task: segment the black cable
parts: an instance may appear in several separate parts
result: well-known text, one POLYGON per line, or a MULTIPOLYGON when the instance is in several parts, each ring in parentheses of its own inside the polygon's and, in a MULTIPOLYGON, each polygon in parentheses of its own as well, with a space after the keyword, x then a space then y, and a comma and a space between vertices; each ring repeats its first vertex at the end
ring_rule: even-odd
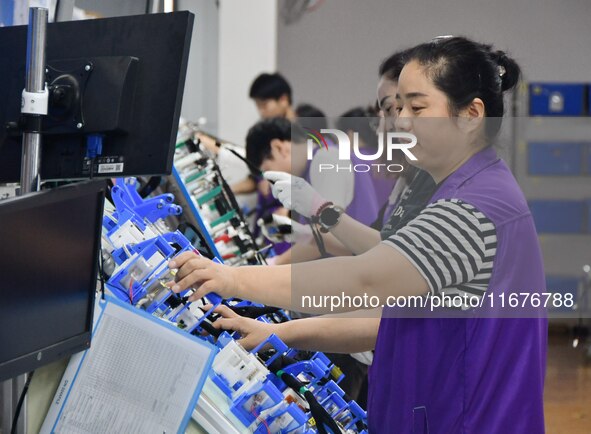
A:
MULTIPOLYGON (((326 427, 328 427, 334 434, 338 434, 342 432, 337 423, 318 401, 311 391, 307 389, 306 385, 293 375, 285 372, 282 369, 297 362, 296 359, 282 355, 272 362, 267 368, 280 378, 283 382, 306 400, 310 407, 310 412, 315 420, 318 432, 322 434, 328 434, 326 427)), ((262 351, 257 354, 263 361, 267 360, 273 355, 273 351, 262 351)))
POLYGON ((145 198, 155 190, 158 188, 161 182, 162 177, 160 176, 153 176, 148 179, 148 180, 138 191, 138 193, 142 199, 145 198))
POLYGON ((218 329, 216 328, 206 320, 205 320, 201 322, 200 327, 208 333, 216 338, 218 338, 224 330, 218 329))
POLYGON ((95 161, 96 157, 93 157, 90 161, 90 172, 89 179, 92 180, 94 179, 94 169, 95 161))
MULTIPOLYGON (((224 190, 226 198, 229 200, 230 204, 236 212, 241 220, 245 223, 243 228, 247 235, 251 240, 253 245, 257 247, 256 240, 249 227, 235 196, 226 180, 222 174, 218 165, 214 160, 213 166, 221 182, 222 188, 224 190)), ((266 264, 265 258, 261 256, 259 263, 266 264)))
POLYGON ((187 229, 191 229, 195 233, 198 240, 200 244, 201 249, 198 249, 200 253, 204 256, 209 259, 213 259, 215 256, 212 251, 210 246, 209 246, 205 237, 203 234, 196 226, 189 222, 183 222, 178 225, 177 229, 186 236, 187 229))
POLYGON ((227 147, 223 148, 229 151, 244 162, 255 176, 263 177, 263 172, 258 168, 251 162, 246 158, 242 156, 237 152, 229 147, 227 147))
POLYGON ((315 223, 309 222, 313 236, 322 258, 326 258, 329 256, 327 251, 326 250, 322 235, 321 234, 316 227, 315 223))
POLYGON ((99 266, 98 273, 99 277, 101 286, 101 299, 105 301, 105 279, 103 257, 102 252, 102 247, 103 246, 99 247, 99 254, 98 263, 99 261, 98 268, 99 266))
MULTIPOLYGON (((313 353, 309 351, 300 351, 293 357, 282 355, 275 360, 268 367, 268 369, 277 375, 281 374, 281 369, 287 366, 292 365, 300 361, 308 360, 313 353)), ((316 408, 313 412, 320 414, 313 418, 327 421, 327 417, 334 422, 331 416, 322 407, 322 411, 316 408), (323 415, 319 413, 326 413, 326 416, 323 415)), ((274 349, 258 352, 258 356, 264 361, 268 360, 276 354, 274 349)), ((304 396, 312 408, 311 400, 313 402, 317 402, 315 398, 309 390, 308 393, 313 396, 304 396)), ((359 431, 362 431, 367 428, 362 421, 357 421, 356 426, 359 431)), ((322 378, 315 383, 321 386, 325 385, 329 380, 322 378)), ((354 400, 345 392, 342 397, 345 401, 350 402, 354 400)), ((289 387, 293 388, 288 382, 296 385, 293 381, 288 379, 286 383, 289 387)), ((334 426, 327 425, 333 430, 334 426)), ((293 389, 299 392, 301 392, 300 389, 293 389)), ((305 386, 302 382, 301 386, 305 386)), ((335 431, 338 433, 342 431, 335 431)))
MULTIPOLYGON (((212 159, 213 168, 219 178, 222 189, 225 193, 225 197, 232 207, 236 212, 241 220, 245 223, 244 228, 245 232, 252 241, 253 245, 258 247, 256 243, 256 240, 248 226, 246 219, 236 199, 234 194, 222 173, 216 161, 212 159)), ((255 171, 258 175, 262 177, 262 171, 256 167, 253 163, 229 147, 223 147, 228 150, 247 165, 250 169, 255 171)), ((262 264, 266 264, 265 256, 257 255, 259 260, 262 264)), ((221 142, 216 138, 216 147, 222 148, 221 142)), ((197 139, 196 144, 198 148, 201 143, 200 139, 197 139)))
POLYGON ((107 188, 105 192, 105 197, 109 202, 114 203, 113 198, 112 200, 112 195, 111 190, 113 186, 114 188, 114 184, 111 178, 107 178, 107 188))
POLYGON ((253 306, 243 307, 227 306, 232 310, 240 316, 255 319, 264 315, 273 314, 280 310, 279 308, 267 306, 253 306))
POLYGON ((24 399, 27 392, 35 371, 32 371, 27 374, 27 378, 19 399, 15 412, 11 429, 10 433, 15 434, 16 432, 17 425, 24 399))
POLYGON ((307 389, 303 383, 294 376, 280 370, 275 373, 284 383, 306 399, 310 407, 310 412, 315 419, 318 432, 322 434, 328 434, 327 427, 335 434, 338 434, 342 432, 335 420, 330 415, 318 401, 311 391, 307 389))

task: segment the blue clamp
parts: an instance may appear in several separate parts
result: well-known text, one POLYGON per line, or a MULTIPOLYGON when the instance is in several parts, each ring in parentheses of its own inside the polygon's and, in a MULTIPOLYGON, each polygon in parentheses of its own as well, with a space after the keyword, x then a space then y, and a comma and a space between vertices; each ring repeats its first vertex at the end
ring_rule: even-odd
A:
POLYGON ((269 416, 266 420, 266 424, 260 424, 255 432, 257 434, 264 434, 271 432, 289 433, 299 429, 305 426, 309 419, 309 416, 305 413, 295 403, 291 403, 287 406, 282 406, 276 411, 269 416))
POLYGON ((233 414, 247 427, 257 420, 262 412, 282 402, 284 398, 283 394, 280 392, 270 380, 266 379, 258 387, 253 390, 248 391, 243 394, 234 401, 230 408, 233 414))
POLYGON ((251 353, 255 354, 259 352, 263 348, 268 345, 270 345, 275 349, 276 353, 275 355, 268 359, 265 363, 267 367, 271 365, 277 358, 284 354, 289 348, 279 337, 272 333, 267 339, 262 342, 251 351, 251 353))

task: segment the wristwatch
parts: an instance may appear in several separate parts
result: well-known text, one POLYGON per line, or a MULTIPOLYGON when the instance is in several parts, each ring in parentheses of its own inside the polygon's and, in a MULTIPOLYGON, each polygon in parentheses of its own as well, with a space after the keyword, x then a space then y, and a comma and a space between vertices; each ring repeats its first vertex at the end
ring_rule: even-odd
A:
POLYGON ((318 218, 317 221, 321 228, 320 227, 321 232, 326 233, 332 228, 338 224, 340 220, 341 216, 345 211, 342 207, 332 204, 327 206, 320 209, 317 215, 318 218))

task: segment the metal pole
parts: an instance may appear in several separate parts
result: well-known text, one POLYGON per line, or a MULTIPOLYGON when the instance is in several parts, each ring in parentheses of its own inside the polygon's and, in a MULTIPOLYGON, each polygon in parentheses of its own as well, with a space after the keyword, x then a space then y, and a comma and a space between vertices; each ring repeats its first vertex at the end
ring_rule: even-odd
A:
MULTIPOLYGON (((46 34, 48 19, 48 10, 43 8, 30 8, 27 41, 26 74, 26 86, 23 94, 22 109, 26 122, 26 126, 22 142, 23 147, 22 152, 20 195, 39 190, 40 185, 41 125, 41 120, 47 109, 47 102, 45 90, 46 48, 46 34)), ((2 433, 9 434, 17 404, 25 382, 25 374, 13 379, 3 382, 0 389, 1 425, 2 433)), ((26 434, 27 412, 26 398, 22 406, 16 429, 16 434, 26 434)))
MULTIPOLYGON (((46 33, 48 17, 48 10, 43 8, 30 8, 29 15, 26 69, 26 82, 25 91, 34 94, 41 94, 45 91, 46 43, 46 33)), ((39 176, 41 149, 41 122, 42 114, 28 114, 29 120, 27 130, 23 135, 23 149, 22 153, 20 195, 39 190, 40 180, 39 176)), ((31 101, 24 101, 25 104, 31 101)))

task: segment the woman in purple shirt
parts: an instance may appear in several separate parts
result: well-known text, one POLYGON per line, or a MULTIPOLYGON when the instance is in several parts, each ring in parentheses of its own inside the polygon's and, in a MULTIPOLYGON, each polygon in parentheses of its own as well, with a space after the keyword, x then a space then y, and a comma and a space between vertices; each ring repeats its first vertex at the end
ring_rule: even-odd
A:
MULTIPOLYGON (((355 233, 358 256, 333 258, 289 266, 229 268, 185 252, 169 265, 179 269, 172 290, 179 291, 195 285, 194 300, 213 290, 225 297, 234 296, 276 306, 313 313, 335 311, 334 306, 304 304, 305 297, 313 294, 332 297, 365 295, 385 306, 395 300, 437 300, 445 306, 426 318, 422 309, 383 308, 378 332, 370 327, 355 329, 353 321, 325 342, 334 352, 340 340, 349 352, 355 343, 376 346, 370 375, 368 413, 371 432, 423 433, 544 433, 543 402, 547 322, 537 309, 516 310, 500 309, 499 302, 516 293, 545 293, 544 275, 540 250, 532 218, 523 195, 506 164, 498 157, 491 145, 498 132, 504 111, 503 93, 517 85, 519 66, 503 53, 461 37, 448 37, 422 44, 409 51, 398 84, 396 129, 417 136, 411 163, 427 172, 438 185, 427 206, 416 216, 395 215, 400 222, 381 234, 383 242, 376 242, 376 234, 335 209, 328 204, 315 211, 322 225, 338 237, 340 233, 355 233), (471 304, 474 299, 485 307, 481 309, 471 304)), ((303 186, 279 181, 272 188, 280 200, 293 204, 308 203, 295 197, 303 186)), ((282 331, 289 344, 297 343, 301 332, 291 324, 282 331)), ((234 317, 220 322, 223 328, 240 328, 234 317)), ((352 305, 342 305, 340 311, 355 310, 352 305)), ((317 328, 315 333, 326 336, 330 332, 317 328)))

